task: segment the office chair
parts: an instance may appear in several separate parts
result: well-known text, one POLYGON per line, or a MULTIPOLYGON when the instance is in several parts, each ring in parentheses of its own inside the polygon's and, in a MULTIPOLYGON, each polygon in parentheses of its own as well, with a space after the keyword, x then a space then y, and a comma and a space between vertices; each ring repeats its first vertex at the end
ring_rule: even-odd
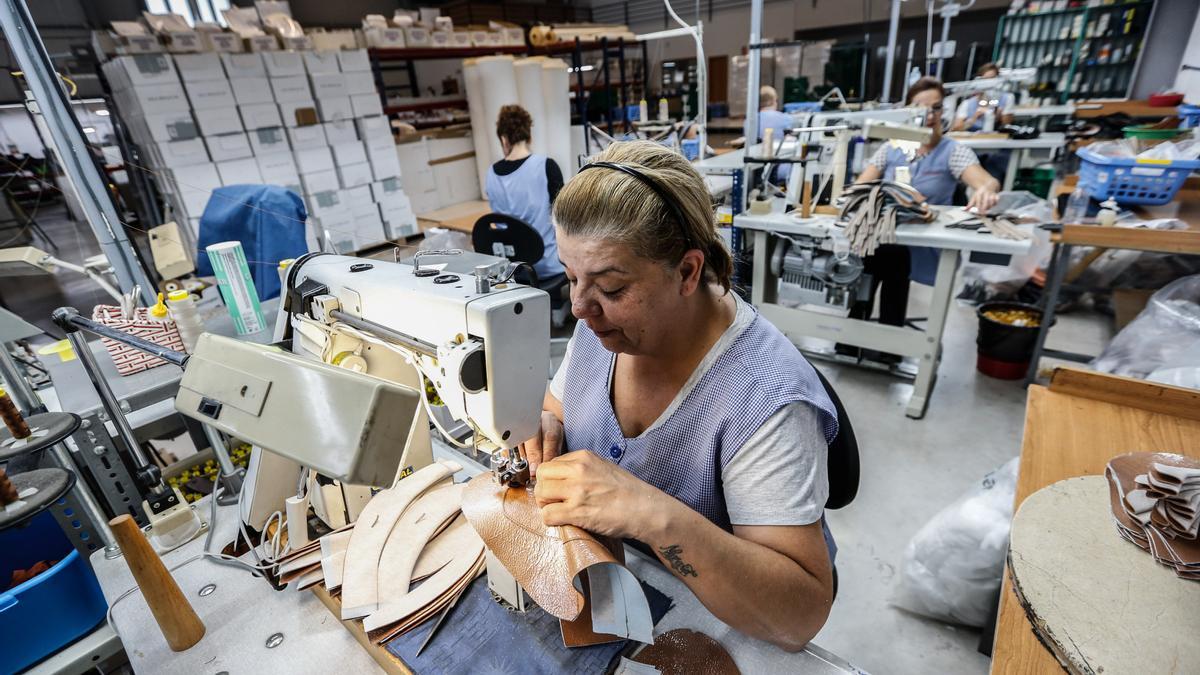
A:
MULTIPOLYGON (((541 235, 528 224, 515 217, 497 213, 488 213, 478 218, 472 229, 472 244, 475 252, 504 258, 532 266, 543 257, 545 250, 541 235)), ((563 290, 568 283, 564 272, 545 279, 538 279, 536 274, 528 269, 527 283, 548 292, 551 298, 551 312, 552 324, 559 328, 565 323, 569 308, 563 297, 563 290)), ((526 270, 519 270, 518 275, 526 270)))
POLYGON ((814 367, 817 376, 835 408, 839 429, 838 434, 828 446, 828 470, 829 492, 825 509, 840 509, 850 504, 856 496, 860 477, 860 469, 858 445, 851 423, 842 403, 833 388, 820 371, 814 367))

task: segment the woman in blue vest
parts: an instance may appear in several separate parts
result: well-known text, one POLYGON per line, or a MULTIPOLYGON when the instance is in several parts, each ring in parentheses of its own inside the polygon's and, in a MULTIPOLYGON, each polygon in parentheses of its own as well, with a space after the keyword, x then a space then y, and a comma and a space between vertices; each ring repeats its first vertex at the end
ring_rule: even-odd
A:
MULTIPOLYGON (((984 127, 984 118, 990 108, 994 116, 994 129, 1013 123, 1013 115, 1009 111, 1014 107, 1015 101, 1013 95, 1007 92, 980 92, 966 98, 960 102, 951 127, 951 131, 981 131, 984 127), (985 99, 990 101, 991 105, 984 103, 985 99)), ((979 160, 984 169, 998 180, 1003 180, 1011 155, 1011 150, 1003 149, 980 155, 979 160)), ((976 80, 998 79, 1000 72, 999 67, 994 63, 988 62, 979 67, 976 72, 976 80)))
POLYGON ((823 507, 828 496, 827 445, 837 434, 836 412, 814 369, 781 332, 729 289, 733 261, 716 231, 710 197, 702 178, 686 159, 657 143, 638 141, 613 144, 566 185, 554 204, 559 250, 571 287, 572 310, 579 322, 545 399, 541 433, 521 446, 536 478, 535 494, 547 526, 575 525, 595 533, 641 542, 718 617, 743 633, 791 650, 800 650, 824 625, 834 596, 833 543, 824 522, 823 507))
MULTIPOLYGON (((856 181, 860 183, 880 179, 895 180, 897 168, 908 169, 910 184, 935 205, 952 205, 956 188, 960 182, 973 190, 967 205, 984 212, 997 203, 1000 183, 983 169, 972 150, 942 135, 944 88, 937 78, 923 77, 913 84, 906 97, 906 105, 926 108, 926 124, 934 130, 930 142, 918 148, 912 159, 903 150, 888 143, 878 150, 856 181)), ((873 284, 883 283, 880 304, 880 322, 887 325, 904 326, 910 280, 927 285, 934 285, 939 251, 930 248, 895 245, 881 245, 875 255, 865 258, 865 271, 873 276, 873 284)), ((872 301, 856 303, 850 314, 857 318, 869 318, 875 297, 872 289, 872 301)), ((893 355, 880 355, 886 360, 899 360, 893 355)))
POLYGON ((519 105, 505 105, 499 112, 496 131, 505 157, 491 166, 486 179, 486 192, 492 211, 514 217, 528 224, 541 235, 544 245, 544 256, 533 266, 540 282, 564 273, 559 259, 554 229, 551 219, 551 206, 563 186, 563 174, 555 161, 543 155, 531 153, 530 146, 532 119, 528 112, 519 105))

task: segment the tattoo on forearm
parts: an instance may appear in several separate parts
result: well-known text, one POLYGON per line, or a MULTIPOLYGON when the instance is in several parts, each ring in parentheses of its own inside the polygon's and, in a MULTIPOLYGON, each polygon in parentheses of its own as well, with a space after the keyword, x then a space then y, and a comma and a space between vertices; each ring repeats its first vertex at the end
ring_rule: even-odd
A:
POLYGON ((670 564, 675 573, 681 576, 699 577, 693 566, 684 562, 681 557, 682 547, 676 544, 665 547, 660 547, 658 550, 659 554, 670 564))

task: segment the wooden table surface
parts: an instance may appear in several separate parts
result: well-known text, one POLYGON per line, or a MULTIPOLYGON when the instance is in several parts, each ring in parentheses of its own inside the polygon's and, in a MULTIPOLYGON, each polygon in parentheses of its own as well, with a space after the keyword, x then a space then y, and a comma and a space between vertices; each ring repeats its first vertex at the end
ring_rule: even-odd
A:
POLYGON ((1175 116, 1178 111, 1178 107, 1158 107, 1150 106, 1147 100, 1084 100, 1075 102, 1075 109, 1074 117, 1080 119, 1099 117, 1116 113, 1123 113, 1133 117, 1160 118, 1175 116))
MULTIPOLYGON (((1018 507, 1024 499, 1041 488, 1067 478, 1088 475, 1102 475, 1110 457, 1136 451, 1172 452, 1200 458, 1200 392, 1071 368, 1056 369, 1049 387, 1030 385, 1015 502, 1018 507)), ((1060 673, 1063 669, 1036 636, 1011 587, 1011 581, 1006 567, 995 637, 991 672, 997 674, 1060 673)))
POLYGON ((422 231, 437 227, 446 228, 470 234, 477 219, 491 211, 489 202, 485 200, 475 200, 452 205, 438 210, 417 215, 418 223, 422 231))

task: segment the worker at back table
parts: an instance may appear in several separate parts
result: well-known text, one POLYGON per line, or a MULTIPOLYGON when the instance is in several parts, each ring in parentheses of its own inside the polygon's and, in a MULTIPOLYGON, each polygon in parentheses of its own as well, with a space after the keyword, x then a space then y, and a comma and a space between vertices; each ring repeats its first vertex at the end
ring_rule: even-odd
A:
MULTIPOLYGON (((993 115, 993 130, 1012 123, 1013 119, 1011 111, 1015 104, 1014 96, 1008 92, 999 91, 999 81, 997 80, 997 90, 977 93, 966 98, 960 102, 951 129, 955 131, 985 131, 985 118, 990 110, 993 115)), ((1002 149, 979 155, 979 161, 986 171, 998 180, 1003 180, 1011 157, 1011 150, 1002 149)), ((1001 73, 996 63, 984 63, 976 72, 976 80, 997 79, 1001 73)))
MULTIPOLYGON (((960 182, 973 190, 968 205, 984 213, 997 203, 1000 183, 984 170, 972 149, 942 135, 944 88, 937 78, 925 77, 915 82, 907 93, 906 105, 927 109, 926 124, 934 130, 929 142, 917 148, 912 157, 892 143, 885 143, 872 157, 857 182, 861 183, 881 179, 896 181, 898 169, 909 173, 908 183, 934 205, 952 205, 956 188, 960 182)), ((875 254, 864 259, 865 271, 873 276, 873 284, 883 283, 880 306, 880 324, 900 326, 905 324, 910 280, 927 285, 934 285, 939 254, 935 249, 888 244, 879 246, 875 254)), ((869 301, 856 303, 851 312, 851 317, 869 319, 874 302, 874 287, 869 301)), ((898 356, 888 356, 886 360, 898 360, 898 356)))
MULTIPOLYGON (((777 146, 787 131, 792 125, 792 116, 778 110, 779 103, 777 91, 771 86, 762 86, 760 90, 760 108, 758 120, 758 141, 762 141, 768 129, 772 130, 772 144, 777 146)), ((773 177, 775 181, 782 184, 786 182, 790 174, 791 164, 782 164, 773 170, 773 177)))
POLYGON ((560 167, 545 155, 533 153, 529 146, 531 135, 532 119, 528 112, 519 105, 505 105, 499 112, 496 131, 505 157, 491 166, 486 177, 486 195, 494 212, 512 216, 528 224, 541 235, 544 245, 544 255, 533 267, 541 281, 565 273, 559 259, 554 227, 551 218, 551 207, 564 183, 560 167))

